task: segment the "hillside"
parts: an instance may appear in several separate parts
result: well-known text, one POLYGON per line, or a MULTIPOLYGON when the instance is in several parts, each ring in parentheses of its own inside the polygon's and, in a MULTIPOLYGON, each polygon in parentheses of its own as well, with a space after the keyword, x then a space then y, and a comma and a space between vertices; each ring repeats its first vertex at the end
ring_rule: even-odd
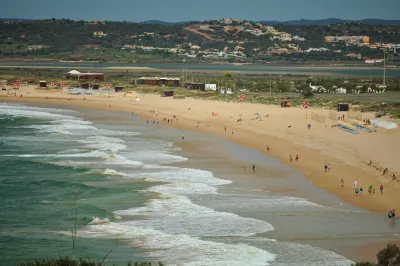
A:
MULTIPOLYGON (((294 22, 286 24, 263 23, 237 20, 171 23, 166 23, 159 21, 147 21, 143 23, 103 21, 76 21, 65 19, 51 19, 47 20, 16 20, 0 21, 0 58, 10 58, 72 60, 97 61, 141 62, 180 61, 183 56, 193 61, 205 61, 226 60, 230 62, 257 62, 284 61, 290 63, 302 63, 321 61, 326 62, 330 61, 358 63, 363 63, 364 58, 382 58, 383 52, 378 46, 384 44, 388 52, 389 62, 400 62, 396 48, 392 48, 391 44, 400 44, 400 26, 371 25, 353 22, 315 26, 307 24, 306 20, 302 21, 303 25, 298 25, 294 22), (369 40, 367 45, 354 40, 350 42, 344 41, 327 42, 324 37, 329 35, 334 36, 368 36, 369 40)), ((338 21, 335 19, 327 19, 325 23, 338 21)))

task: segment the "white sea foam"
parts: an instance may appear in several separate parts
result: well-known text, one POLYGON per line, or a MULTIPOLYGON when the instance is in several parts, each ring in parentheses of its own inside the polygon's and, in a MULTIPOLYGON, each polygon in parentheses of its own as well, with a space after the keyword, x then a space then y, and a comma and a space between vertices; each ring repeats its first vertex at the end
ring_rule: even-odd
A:
POLYGON ((122 144, 125 142, 123 140, 116 138, 108 137, 98 135, 100 136, 91 136, 86 138, 82 140, 78 140, 78 142, 86 144, 85 147, 86 147, 98 150, 106 151, 110 151, 114 153, 118 152, 120 150, 126 149, 126 145, 122 144))
POLYGON ((53 113, 55 112, 50 112, 51 110, 44 108, 34 108, 23 106, 1 105, 0 106, 0 115, 8 115, 18 117, 27 117, 39 119, 57 120, 68 119, 74 119, 74 117, 66 115, 59 114, 53 113))
POLYGON ((172 196, 157 199, 153 199, 148 202, 145 207, 136 208, 127 210, 116 211, 115 214, 121 216, 132 216, 139 215, 147 217, 143 220, 139 220, 123 222, 123 224, 138 226, 144 228, 152 228, 170 234, 186 234, 192 236, 248 236, 264 232, 270 231, 274 229, 269 223, 263 221, 250 218, 244 218, 232 213, 220 212, 214 210, 210 208, 200 206, 193 203, 184 196, 172 196))
POLYGON ((140 173, 130 173, 130 176, 134 178, 151 178, 163 180, 167 181, 182 182, 201 183, 213 186, 223 185, 232 183, 233 181, 216 178, 214 176, 211 172, 197 169, 185 168, 172 167, 163 171, 140 173))
POLYGON ((104 157, 108 156, 107 154, 99 151, 93 151, 91 152, 80 153, 68 154, 14 154, 2 155, 0 156, 11 157, 31 158, 36 158, 34 157, 41 158, 87 158, 100 157, 104 157))
POLYGON ((130 245, 138 246, 144 249, 149 249, 147 255, 165 262, 169 265, 177 264, 187 266, 208 266, 231 265, 240 266, 244 265, 255 266, 264 266, 274 259, 274 255, 264 250, 242 244, 237 245, 233 245, 203 240, 183 234, 175 235, 171 235, 152 229, 120 224, 111 222, 110 224, 98 225, 89 225, 78 232, 78 236, 89 237, 93 238, 100 237, 109 237, 119 239, 130 245))
POLYGON ((93 217, 93 220, 88 224, 90 225, 94 225, 109 224, 110 222, 108 218, 104 218, 104 219, 96 217, 93 217))
POLYGON ((187 160, 187 158, 180 156, 167 153, 158 152, 145 150, 139 150, 139 152, 135 151, 137 152, 129 154, 125 154, 123 155, 129 159, 131 159, 144 162, 144 163, 163 164, 182 162, 187 160))

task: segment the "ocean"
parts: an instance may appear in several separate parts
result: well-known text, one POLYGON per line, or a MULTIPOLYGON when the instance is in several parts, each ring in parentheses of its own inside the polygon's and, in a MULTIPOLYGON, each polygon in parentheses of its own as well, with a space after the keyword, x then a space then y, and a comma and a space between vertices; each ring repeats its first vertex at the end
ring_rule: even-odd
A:
POLYGON ((291 169, 252 151, 204 134, 185 132, 187 143, 192 140, 196 148, 180 148, 178 144, 181 132, 170 127, 153 125, 126 114, 110 113, 103 111, 77 110, 6 103, 0 103, 0 163, 1 167, 0 186, 0 265, 9 265, 38 258, 65 256, 100 260, 113 248, 105 263, 126 265, 128 261, 161 261, 168 265, 319 265, 350 265, 351 261, 338 254, 320 247, 314 240, 328 239, 345 240, 345 236, 364 235, 379 224, 379 235, 393 233, 394 228, 386 228, 380 217, 349 208, 307 185, 305 194, 312 193, 327 203, 322 205, 301 197, 272 193, 259 186, 266 182, 271 189, 284 185, 280 179, 272 178, 267 182, 242 169, 243 163, 257 162, 261 169, 269 169, 270 175, 286 175, 292 187, 305 183, 291 169), (71 234, 76 221, 77 227, 76 247, 73 252, 71 234), (371 226, 360 226, 360 219, 371 221, 371 226), (209 141, 219 143, 211 146, 209 141))

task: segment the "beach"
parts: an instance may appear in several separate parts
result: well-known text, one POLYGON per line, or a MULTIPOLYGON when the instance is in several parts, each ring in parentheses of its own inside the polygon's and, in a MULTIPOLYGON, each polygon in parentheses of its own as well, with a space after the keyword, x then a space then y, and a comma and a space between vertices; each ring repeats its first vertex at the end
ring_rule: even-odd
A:
MULTIPOLYGON (((398 208, 398 183, 375 168, 387 167, 394 172, 399 171, 396 164, 396 150, 399 146, 398 138, 399 130, 380 130, 376 132, 353 135, 335 128, 331 128, 329 123, 321 124, 306 118, 305 110, 298 108, 284 108, 243 103, 228 103, 189 99, 176 99, 150 95, 137 95, 139 102, 133 97, 124 97, 123 93, 107 96, 71 95, 63 94, 58 91, 41 91, 29 86, 21 88, 17 95, 23 94, 23 97, 10 96, 2 91, 0 101, 14 102, 90 111, 95 117, 123 123, 113 116, 107 117, 106 113, 120 113, 130 120, 140 116, 143 126, 157 128, 152 124, 158 120, 162 126, 172 127, 170 131, 163 131, 163 138, 182 148, 185 157, 197 159, 193 161, 177 162, 177 166, 209 170, 222 180, 233 180, 233 188, 220 188, 219 192, 227 192, 227 198, 207 197, 207 202, 199 195, 191 196, 191 202, 217 210, 231 212, 243 217, 249 217, 270 223, 275 229, 256 232, 263 240, 242 237, 224 239, 231 244, 244 243, 278 255, 273 265, 290 265, 290 258, 283 257, 282 250, 293 251, 294 246, 285 246, 285 242, 320 247, 335 252, 353 260, 365 259, 367 251, 374 252, 398 233, 387 225, 386 214, 389 209, 398 208), (305 198, 312 201, 299 204, 289 198, 277 205, 268 205, 270 192, 286 197, 305 198), (228 196, 238 189, 245 189, 250 192, 244 193, 240 204, 228 196), (363 197, 355 196, 353 185, 354 179, 358 179, 358 186, 366 187, 363 197), (370 184, 378 191, 373 195, 367 195, 367 188, 370 184), (313 201, 325 207, 322 217, 320 207, 314 209, 313 201), (324 172, 324 163, 331 163, 331 172, 324 172), (385 187, 384 194, 380 195, 378 187, 382 183, 385 187), (278 240, 276 245, 269 244, 264 238, 278 240), (257 166, 256 175, 250 173, 252 164, 257 166), (289 155, 295 157, 297 153, 300 159, 290 162, 289 155), (339 187, 342 176, 346 182, 344 188, 339 187), (254 120, 256 112, 263 118, 254 120), (185 142, 181 141, 181 134, 185 134, 185 142), (373 166, 368 166, 369 160, 373 160, 373 166), (216 138, 205 137, 201 134, 207 134, 216 138), (311 129, 307 129, 308 122, 312 124, 311 129), (164 117, 172 122, 164 121, 164 117)), ((298 245, 304 254, 313 254, 321 259, 326 256, 298 245)), ((307 116, 312 112, 324 113, 328 111, 309 109, 307 116)), ((86 234, 98 234, 92 227, 86 234)), ((169 188, 176 192, 183 188, 169 188)), ((373 254, 369 254, 366 259, 373 259, 373 254)), ((212 241, 221 241, 210 236, 212 241)), ((154 225, 160 224, 154 219, 154 225)), ((304 261, 299 266, 308 264, 304 261)))
MULTIPOLYGON (((230 103, 189 99, 174 99, 170 97, 161 97, 157 95, 138 95, 140 102, 136 102, 133 97, 124 97, 123 92, 110 97, 100 96, 65 95, 59 92, 45 92, 25 87, 18 92, 25 97, 9 97, 4 91, 0 94, 2 100, 13 101, 43 102, 64 105, 73 105, 86 108, 125 112, 129 114, 133 112, 144 119, 153 120, 159 120, 162 124, 164 117, 170 118, 177 115, 179 123, 175 121, 171 125, 179 129, 203 132, 219 135, 229 140, 244 146, 254 148, 277 159, 282 162, 302 171, 315 185, 339 197, 346 202, 364 209, 375 212, 386 213, 391 209, 400 209, 399 193, 400 183, 391 180, 390 176, 383 176, 381 169, 387 168, 394 173, 400 173, 400 169, 396 155, 400 146, 400 132, 399 128, 391 130, 378 129, 377 132, 354 135, 336 128, 330 128, 334 120, 329 120, 324 124, 315 122, 306 117, 306 110, 297 107, 289 108, 243 103, 230 103), (356 198, 353 187, 353 183, 357 178, 359 187, 364 187, 365 196, 356 198), (366 193, 371 184, 376 190, 376 195, 370 195, 366 193), (331 171, 325 173, 324 168, 325 163, 331 164, 331 171), (290 155, 294 158, 298 153, 300 158, 298 162, 294 160, 290 163, 290 155), (384 194, 380 196, 379 187, 382 183, 384 187, 384 194), (254 120, 256 112, 262 117, 262 121, 254 120), (342 177, 345 183, 344 188, 339 185, 342 177), (312 124, 311 129, 306 128, 308 123, 312 124), (213 111, 219 114, 213 117, 213 111), (237 122, 238 118, 242 118, 242 122, 237 122), (267 152, 267 144, 271 150, 267 152), (157 114, 150 112, 154 109, 157 114), (371 159, 372 166, 368 165, 371 159), (198 121, 200 126, 196 127, 198 121)), ((328 110, 311 109, 307 111, 327 115, 328 110)))

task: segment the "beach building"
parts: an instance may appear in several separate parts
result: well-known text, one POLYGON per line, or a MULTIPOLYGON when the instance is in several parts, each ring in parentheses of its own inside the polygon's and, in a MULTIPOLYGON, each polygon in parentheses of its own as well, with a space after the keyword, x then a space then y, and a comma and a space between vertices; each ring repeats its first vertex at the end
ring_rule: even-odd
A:
POLYGON ((180 78, 176 78, 158 77, 142 77, 137 79, 136 79, 135 83, 138 85, 142 85, 140 84, 147 85, 153 85, 172 86, 180 86, 180 78))
POLYGON ((281 107, 291 107, 292 105, 292 100, 290 99, 281 99, 281 107))
POLYGON ((105 76, 104 73, 82 73, 78 71, 74 70, 68 72, 63 74, 63 76, 67 79, 76 80, 96 80, 103 81, 105 80, 105 76))
POLYGON ((114 90, 115 88, 115 92, 118 92, 123 91, 124 87, 122 86, 115 86, 114 90))
POLYGON ((47 82, 45 81, 39 81, 39 87, 42 88, 46 88, 47 86, 47 82))
POLYGON ((206 87, 206 84, 202 83, 191 82, 187 82, 183 84, 183 87, 188 89, 191 90, 196 90, 205 91, 206 87))

